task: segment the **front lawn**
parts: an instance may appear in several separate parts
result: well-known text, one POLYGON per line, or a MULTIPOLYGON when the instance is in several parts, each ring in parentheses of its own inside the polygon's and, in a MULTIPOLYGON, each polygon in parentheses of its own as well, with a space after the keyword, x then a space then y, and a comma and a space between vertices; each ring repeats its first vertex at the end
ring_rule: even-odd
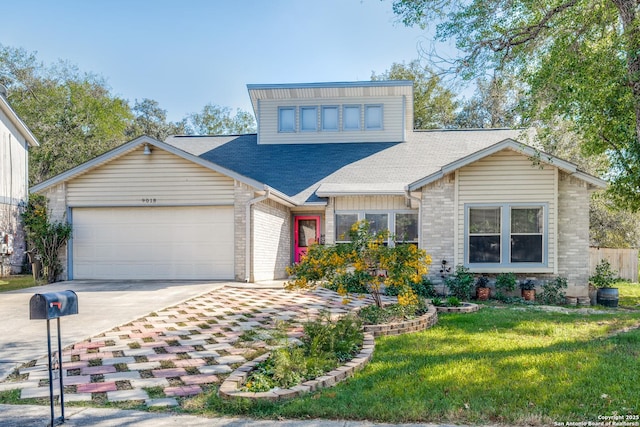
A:
POLYGON ((36 286, 35 282, 32 275, 13 275, 9 276, 0 278, 0 293, 9 291, 22 289, 31 287, 36 286))
POLYGON ((624 282, 617 282, 614 286, 619 289, 619 306, 627 308, 640 308, 640 284, 636 283, 624 282))
POLYGON ((248 402, 224 402, 214 394, 191 399, 184 406, 189 410, 210 415, 247 415, 255 417, 358 419, 386 422, 438 422, 474 424, 499 423, 514 425, 547 425, 556 422, 598 422, 598 416, 640 414, 640 382, 637 377, 640 366, 640 330, 620 331, 640 326, 640 312, 627 310, 611 313, 585 314, 570 308, 566 313, 543 311, 534 307, 514 306, 499 307, 489 306, 474 314, 444 314, 434 328, 424 332, 377 339, 373 361, 353 378, 337 386, 303 398, 282 403, 248 402))

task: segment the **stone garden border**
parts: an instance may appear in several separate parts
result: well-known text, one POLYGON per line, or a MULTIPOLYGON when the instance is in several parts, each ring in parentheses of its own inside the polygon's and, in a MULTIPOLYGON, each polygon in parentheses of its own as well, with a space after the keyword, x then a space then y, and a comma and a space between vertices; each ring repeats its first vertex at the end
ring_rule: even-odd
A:
POLYGON ((436 307, 437 312, 443 312, 464 313, 469 313, 478 311, 481 307, 477 304, 467 302, 463 302, 461 306, 457 307, 439 307, 441 306, 436 307))
POLYGON ((332 386, 352 376, 357 371, 361 370, 371 359, 373 355, 375 344, 373 333, 365 332, 363 344, 361 351, 352 359, 344 365, 313 380, 310 380, 289 389, 284 389, 272 390, 264 392, 246 392, 241 390, 250 372, 259 363, 265 360, 269 357, 269 353, 262 355, 251 361, 244 364, 231 373, 221 385, 218 391, 218 395, 224 399, 245 398, 258 400, 273 401, 284 400, 298 397, 303 394, 332 386))
POLYGON ((372 333, 374 337, 392 335, 396 335, 424 330, 436 324, 438 320, 437 310, 433 305, 429 305, 426 313, 421 316, 416 318, 388 324, 370 325, 364 325, 364 331, 372 333))

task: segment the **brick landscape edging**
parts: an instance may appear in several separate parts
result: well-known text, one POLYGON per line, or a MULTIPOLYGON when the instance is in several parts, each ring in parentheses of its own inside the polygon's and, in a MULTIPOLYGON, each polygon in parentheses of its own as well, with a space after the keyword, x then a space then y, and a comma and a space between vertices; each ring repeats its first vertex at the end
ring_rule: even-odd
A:
POLYGON ((357 371, 361 370, 371 359, 374 351, 375 343, 373 334, 365 332, 363 344, 361 351, 352 359, 344 365, 313 380, 310 380, 289 389, 284 389, 272 390, 264 392, 246 392, 240 390, 244 385, 249 374, 257 364, 265 360, 269 357, 270 353, 262 355, 251 361, 244 364, 231 373, 221 385, 218 391, 219 396, 226 399, 243 398, 272 401, 283 400, 298 397, 305 393, 315 391, 323 388, 330 387, 352 376, 357 371))
POLYGON ((446 312, 465 313, 469 313, 478 311, 481 307, 477 304, 471 303, 464 302, 466 303, 462 303, 462 306, 456 307, 437 307, 437 312, 446 312))
POLYGON ((429 305, 427 312, 421 316, 416 318, 393 323, 376 325, 365 325, 364 328, 365 332, 371 332, 376 337, 390 335, 396 335, 413 332, 421 331, 429 328, 437 323, 438 319, 437 311, 434 306, 429 305))

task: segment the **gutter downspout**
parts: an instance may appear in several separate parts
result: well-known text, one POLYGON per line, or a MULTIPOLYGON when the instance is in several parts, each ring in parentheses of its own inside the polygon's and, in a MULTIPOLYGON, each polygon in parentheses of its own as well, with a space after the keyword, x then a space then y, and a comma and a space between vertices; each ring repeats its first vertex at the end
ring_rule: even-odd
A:
POLYGON ((412 196, 408 186, 404 189, 406 190, 405 198, 410 201, 416 201, 418 204, 418 247, 421 248, 422 246, 422 239, 421 241, 422 233, 422 201, 419 197, 412 196))
POLYGON ((248 201, 245 208, 246 209, 245 216, 246 214, 245 227, 245 282, 248 283, 250 282, 251 265, 251 251, 252 247, 251 234, 251 206, 266 199, 270 196, 270 189, 268 186, 264 186, 265 194, 261 196, 256 197, 248 201))

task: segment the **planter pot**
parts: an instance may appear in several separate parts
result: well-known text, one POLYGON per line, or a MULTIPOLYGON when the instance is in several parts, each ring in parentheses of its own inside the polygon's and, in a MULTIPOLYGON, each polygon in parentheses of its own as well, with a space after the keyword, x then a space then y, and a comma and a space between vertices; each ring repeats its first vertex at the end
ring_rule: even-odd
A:
POLYGON ((490 293, 490 288, 477 288, 476 291, 476 296, 478 300, 485 301, 489 299, 490 293))
POLYGON ((535 290, 531 289, 532 290, 526 289, 522 289, 521 292, 521 296, 527 301, 534 301, 535 299, 535 290))
POLYGON ((619 295, 618 288, 599 288, 597 291, 597 303, 606 307, 618 307, 619 295))

